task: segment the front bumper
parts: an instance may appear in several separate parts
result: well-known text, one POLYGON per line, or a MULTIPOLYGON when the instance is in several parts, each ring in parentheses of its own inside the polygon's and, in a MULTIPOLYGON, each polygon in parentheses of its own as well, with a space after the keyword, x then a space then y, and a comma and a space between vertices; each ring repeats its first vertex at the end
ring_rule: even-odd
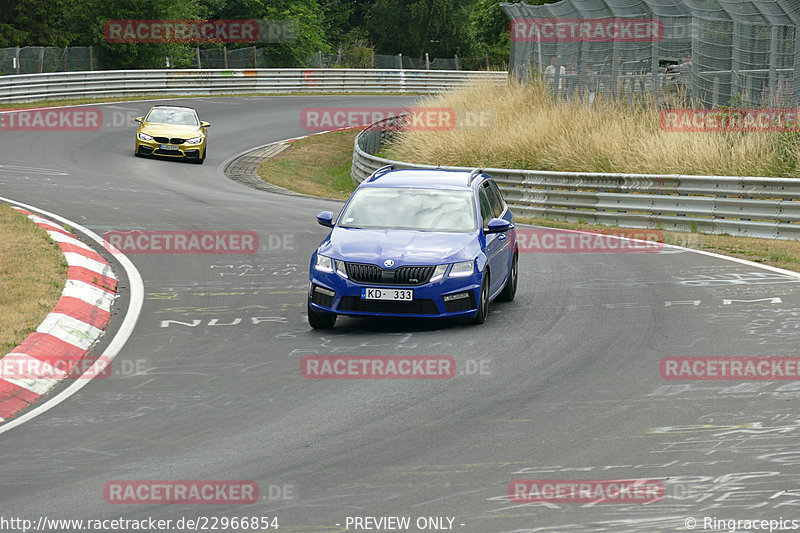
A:
POLYGON ((178 145, 178 150, 165 150, 160 148, 161 143, 154 141, 147 141, 139 139, 137 135, 135 150, 141 155, 149 155, 172 158, 198 159, 202 157, 205 152, 205 140, 199 144, 191 144, 185 143, 178 145))
POLYGON ((315 311, 354 316, 415 317, 444 318, 473 317, 477 312, 477 306, 481 284, 481 273, 463 277, 446 277, 433 282, 417 285, 370 284, 354 282, 338 274, 319 271, 312 267, 308 295, 310 307, 315 311), (412 301, 366 300, 361 298, 362 288, 410 289, 414 291, 412 301), (464 296, 455 299, 452 296, 464 296), (451 297, 446 301, 445 296, 451 297))

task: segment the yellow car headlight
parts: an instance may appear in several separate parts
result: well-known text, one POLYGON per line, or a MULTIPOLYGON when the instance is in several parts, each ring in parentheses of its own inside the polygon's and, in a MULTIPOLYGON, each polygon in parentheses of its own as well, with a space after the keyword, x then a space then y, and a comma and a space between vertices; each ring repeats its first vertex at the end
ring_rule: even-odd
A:
POLYGON ((199 144, 202 142, 203 138, 201 137, 196 137, 194 138, 188 139, 185 141, 187 144, 194 145, 199 144))
POLYGON ((153 139, 153 137, 145 133, 141 132, 137 133, 137 135, 140 140, 147 141, 152 141, 153 139))

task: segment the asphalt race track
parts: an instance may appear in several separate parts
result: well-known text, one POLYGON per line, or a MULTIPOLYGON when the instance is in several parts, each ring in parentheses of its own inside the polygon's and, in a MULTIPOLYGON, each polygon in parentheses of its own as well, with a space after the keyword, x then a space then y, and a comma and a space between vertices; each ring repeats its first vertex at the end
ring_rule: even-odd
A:
MULTIPOLYGON (((132 123, 85 132, 0 132, 0 195, 65 216, 101 235, 110 230, 254 230, 262 246, 254 255, 129 254, 144 280, 145 302, 136 329, 116 359, 114 376, 95 380, 60 405, 0 435, 0 514, 7 518, 158 519, 277 516, 282 533, 345 532, 349 517, 450 517, 439 526, 407 531, 511 532, 688 531, 686 518, 720 520, 797 518, 800 501, 800 385, 795 381, 669 381, 659 375, 659 361, 668 356, 795 356, 800 338, 800 278, 716 257, 669 248, 658 253, 594 254, 521 254, 517 300, 492 306, 484 326, 431 322, 340 319, 332 332, 310 330, 305 317, 308 260, 325 232, 313 216, 321 210, 339 210, 339 202, 256 191, 224 177, 223 163, 251 147, 301 135, 300 112, 305 107, 404 105, 411 97, 322 96, 306 97, 199 98, 180 102, 197 108, 202 120, 210 121, 208 157, 204 165, 134 158, 132 123), (441 355, 455 358, 457 375, 445 380, 310 380, 300 375, 300 358, 309 355, 441 355), (254 480, 260 488, 260 502, 251 505, 109 504, 104 499, 104 484, 112 480, 254 480), (508 499, 509 482, 519 479, 582 480, 658 479, 664 484, 664 498, 656 503, 516 503, 508 499)), ((117 114, 143 115, 153 101, 103 105, 104 118, 117 114)), ((124 293, 103 343, 112 337, 127 308, 124 293)), ((122 288, 129 287, 122 268, 115 266, 122 288)))

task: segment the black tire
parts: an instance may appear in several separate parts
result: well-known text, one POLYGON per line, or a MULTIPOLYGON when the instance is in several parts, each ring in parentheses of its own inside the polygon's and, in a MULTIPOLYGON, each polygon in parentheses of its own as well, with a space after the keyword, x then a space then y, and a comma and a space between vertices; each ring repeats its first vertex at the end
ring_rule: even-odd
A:
POLYGON ((498 295, 497 300, 503 302, 510 302, 514 300, 518 282, 518 255, 515 251, 512 260, 511 272, 505 286, 500 294, 498 295))
POLYGON ((489 271, 487 270, 483 277, 479 298, 477 314, 473 319, 471 323, 478 324, 483 324, 485 321, 488 314, 488 304, 489 282, 489 271))
POLYGON ((336 321, 337 315, 330 313, 318 313, 312 309, 309 302, 307 306, 308 324, 314 329, 330 329, 334 327, 336 321))

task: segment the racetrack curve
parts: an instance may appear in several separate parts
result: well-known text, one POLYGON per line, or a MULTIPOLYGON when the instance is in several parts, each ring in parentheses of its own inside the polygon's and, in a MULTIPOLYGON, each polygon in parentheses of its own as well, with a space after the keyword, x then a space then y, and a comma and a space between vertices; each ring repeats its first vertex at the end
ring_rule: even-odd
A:
MULTIPOLYGON (((259 192, 223 177, 222 163, 252 147, 307 133, 299 125, 303 107, 397 106, 412 103, 412 97, 362 96, 284 97, 181 99, 211 123, 208 158, 203 166, 133 157, 133 126, 108 127, 92 132, 0 132, 0 195, 57 213, 101 235, 109 230, 255 230, 263 246, 256 255, 128 255, 144 278, 144 309, 134 332, 114 362, 120 373, 91 383, 59 406, 0 436, 0 514, 5 517, 172 519, 206 516, 277 516, 282 532, 343 532, 347 516, 454 517, 453 530, 469 533, 540 531, 687 531, 686 517, 723 519, 790 519, 800 504, 799 387, 795 381, 666 381, 659 376, 659 361, 666 356, 794 356, 800 339, 800 278, 714 257, 673 249, 641 254, 521 254, 517 300, 492 306, 484 326, 429 322, 340 319, 331 332, 310 330, 305 317, 308 260, 325 233, 313 216, 321 210, 339 210, 340 202, 259 192), (307 355, 446 355, 455 358, 458 375, 448 380, 307 380, 300 375, 300 359, 307 355), (254 480, 260 485, 261 502, 251 505, 108 504, 104 501, 103 486, 111 480, 254 480), (512 503, 507 486, 513 479, 641 479, 662 479, 666 497, 657 503, 512 503)), ((142 116, 154 101, 100 105, 107 120, 115 113, 142 116)), ((116 314, 107 338, 123 319, 116 314)))

